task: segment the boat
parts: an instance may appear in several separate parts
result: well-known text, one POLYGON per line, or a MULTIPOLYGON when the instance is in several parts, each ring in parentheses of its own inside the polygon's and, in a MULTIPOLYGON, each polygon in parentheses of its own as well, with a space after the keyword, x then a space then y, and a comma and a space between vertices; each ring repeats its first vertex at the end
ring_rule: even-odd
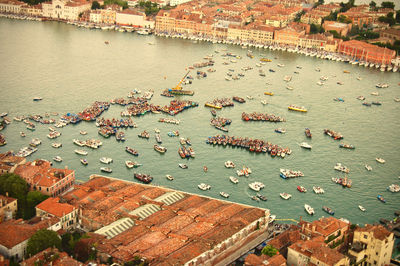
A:
POLYGON ((287 109, 300 112, 307 112, 307 109, 304 107, 300 107, 295 105, 291 105, 287 107, 289 108, 287 109))
POLYGON ((105 157, 101 157, 100 160, 100 162, 105 164, 109 164, 114 161, 113 160, 112 158, 105 157))
POLYGON ((229 194, 225 192, 220 192, 220 195, 225 198, 228 198, 229 196, 229 194))
POLYGON ((274 222, 276 218, 276 215, 271 215, 270 214, 268 223, 270 224, 274 222))
POLYGON ((283 193, 285 192, 281 193, 280 192, 280 197, 283 199, 287 200, 291 198, 292 195, 287 193, 283 193))
POLYGON ((159 133, 156 133, 155 136, 156 142, 160 144, 162 143, 161 137, 159 133))
POLYGON ((299 177, 303 177, 305 175, 300 171, 296 171, 288 169, 280 169, 280 176, 284 179, 299 177))
POLYGON ((222 109, 222 106, 219 104, 215 104, 210 102, 206 102, 205 105, 207 107, 209 107, 217 109, 222 109))
POLYGON ((350 73, 350 71, 344 70, 343 69, 343 73, 350 73))
POLYGON ((88 165, 88 161, 84 158, 83 158, 79 160, 81 161, 80 162, 84 165, 88 165))
POLYGON ((232 183, 237 184, 239 181, 239 179, 233 176, 230 176, 229 178, 232 183))
POLYGON ((83 150, 74 150, 74 152, 80 155, 84 155, 84 156, 88 154, 88 152, 83 150))
POLYGON ((278 128, 274 130, 275 132, 283 134, 286 133, 286 129, 280 128, 278 128))
POLYGON ((332 215, 334 215, 334 211, 330 208, 326 206, 323 206, 322 209, 323 210, 329 214, 332 215))
POLYGON ((137 135, 139 136, 137 137, 149 139, 150 135, 145 129, 144 131, 137 135))
POLYGON ((73 143, 81 147, 86 146, 86 141, 82 141, 77 139, 73 139, 73 143))
POLYGON ((264 96, 265 95, 273 96, 275 94, 272 92, 264 92, 264 96))
POLYGON ((224 163, 226 168, 235 168, 235 164, 231 161, 227 161, 224 163))
POLYGON ((305 193, 307 191, 305 187, 299 185, 298 187, 297 185, 297 190, 300 192, 305 193))
POLYGON ((166 175, 166 179, 170 181, 174 180, 174 177, 168 174, 166 175))
POLYGON ((362 105, 369 107, 373 106, 372 105, 372 104, 367 102, 363 102, 362 105))
POLYGON ((63 159, 59 156, 55 156, 54 158, 53 156, 53 160, 57 162, 62 162, 63 159))
POLYGON ((130 161, 129 160, 125 161, 125 163, 126 167, 131 168, 136 168, 142 165, 143 164, 140 164, 134 161, 130 161))
POLYGON ((323 194, 324 192, 324 191, 321 187, 317 186, 313 186, 313 191, 317 194, 323 194))
POLYGON ((374 105, 378 105, 376 106, 382 105, 382 103, 378 101, 373 101, 371 103, 374 105))
POLYGON ((356 99, 364 101, 366 98, 363 96, 358 96, 356 99))
POLYGON ((36 147, 41 144, 41 140, 37 138, 33 138, 30 143, 29 145, 33 147, 36 147))
POLYGON ((165 153, 167 150, 168 149, 164 147, 156 144, 153 146, 155 148, 153 149, 160 153, 165 153))
POLYGON ((312 149, 312 145, 309 144, 305 142, 301 142, 303 143, 300 143, 300 147, 307 149, 312 149))
POLYGON ((135 156, 138 156, 139 155, 138 151, 137 151, 134 149, 127 146, 126 146, 125 150, 129 153, 135 156))
POLYGON ((99 169, 103 172, 110 173, 112 173, 112 169, 107 167, 102 167, 99 169))
POLYGON ((384 162, 386 161, 382 158, 376 158, 376 161, 382 164, 386 163, 384 162))
POLYGON ((26 134, 25 133, 21 131, 20 134, 21 137, 26 137, 26 134))
POLYGON ((358 208, 362 211, 365 212, 366 210, 363 206, 359 205, 358 204, 358 208))
POLYGON ((147 174, 135 173, 134 174, 134 178, 137 179, 142 182, 147 184, 151 182, 152 182, 153 179, 154 178, 147 174))
POLYGON ((125 133, 123 131, 119 131, 114 135, 116 136, 116 140, 119 141, 123 141, 127 140, 125 138, 125 133))
POLYGON ((215 117, 217 114, 215 110, 216 109, 211 109, 210 112, 212 115, 213 116, 215 117))
POLYGON ((198 185, 198 188, 204 191, 206 190, 210 190, 211 188, 211 186, 207 184, 203 183, 202 183, 198 185))
POLYGON ((187 169, 189 167, 185 164, 178 164, 180 168, 185 169, 187 169))
POLYGON ((379 96, 379 92, 372 92, 371 95, 375 96, 379 96))
POLYGON ((232 99, 234 101, 241 103, 245 103, 246 102, 245 99, 237 96, 233 96, 232 99))
POLYGON ((267 58, 261 58, 260 61, 263 62, 272 62, 272 60, 267 58))
POLYGON ((378 195, 377 198, 378 200, 384 203, 386 203, 386 201, 383 197, 382 195, 378 195))
POLYGON ((304 207, 306 211, 309 215, 313 215, 314 214, 314 210, 310 205, 306 204, 305 203, 304 207))
POLYGON ((80 132, 81 135, 87 135, 87 132, 82 130, 80 132))
POLYGON ((263 183, 259 182, 255 181, 257 182, 253 182, 248 185, 251 189, 258 192, 259 191, 265 187, 265 185, 263 183))
POLYGON ((44 98, 40 97, 35 97, 34 96, 33 101, 40 101, 44 98))
POLYGON ((366 167, 367 171, 372 171, 372 167, 366 164, 365 165, 365 169, 366 167))
POLYGON ((312 134, 309 128, 305 128, 305 133, 306 137, 311 138, 312 138, 312 134))
POLYGON ((261 200, 256 196, 251 196, 251 199, 258 202, 261 200))
POLYGON ((263 201, 267 201, 267 198, 265 196, 258 193, 256 194, 257 198, 258 198, 263 201))
POLYGON ((391 192, 395 193, 400 192, 400 186, 397 184, 391 184, 391 185, 387 187, 387 191, 388 190, 391 192))
POLYGON ((345 173, 349 173, 350 170, 348 170, 350 169, 340 163, 337 163, 334 167, 335 170, 340 171, 345 173))
POLYGON ((208 170, 207 166, 203 166, 203 171, 205 172, 209 171, 208 170))
POLYGON ((266 100, 261 100, 261 102, 263 105, 267 105, 268 104, 266 100))
POLYGON ((355 149, 355 147, 353 145, 349 144, 342 143, 338 145, 340 146, 338 147, 342 148, 351 149, 355 149))

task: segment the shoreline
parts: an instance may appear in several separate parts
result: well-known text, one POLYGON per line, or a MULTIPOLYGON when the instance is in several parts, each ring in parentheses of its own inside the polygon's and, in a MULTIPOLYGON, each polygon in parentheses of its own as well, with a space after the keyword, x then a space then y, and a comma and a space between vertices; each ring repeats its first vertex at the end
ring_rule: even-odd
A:
MULTIPOLYGON (((229 40, 207 36, 197 36, 178 33, 160 32, 154 32, 154 35, 158 37, 173 38, 178 38, 186 40, 190 40, 197 43, 203 41, 215 44, 224 44, 241 46, 244 49, 249 48, 268 49, 274 51, 281 51, 300 54, 307 56, 328 60, 348 63, 352 65, 357 65, 371 68, 372 69, 376 69, 382 72, 400 72, 398 66, 392 65, 384 65, 376 64, 373 62, 360 61, 349 56, 338 53, 312 48, 304 48, 296 46, 282 45, 272 42, 270 44, 252 43, 229 40)), ((150 29, 138 29, 132 26, 114 25, 105 25, 88 22, 71 21, 67 21, 49 18, 14 14, 0 13, 0 17, 19 20, 42 21, 53 21, 62 22, 67 24, 90 29, 111 30, 122 32, 136 32, 141 35, 147 35, 151 34, 150 29)))

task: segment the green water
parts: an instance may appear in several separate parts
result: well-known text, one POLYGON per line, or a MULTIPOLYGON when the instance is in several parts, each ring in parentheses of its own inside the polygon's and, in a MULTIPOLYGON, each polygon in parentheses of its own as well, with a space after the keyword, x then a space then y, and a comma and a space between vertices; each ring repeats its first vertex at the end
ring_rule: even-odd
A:
MULTIPOLYGON (((8 112, 10 116, 33 114, 79 112, 96 100, 109 100, 119 97, 126 97, 129 91, 135 88, 142 90, 154 89, 155 93, 151 103, 163 105, 168 104, 171 99, 160 96, 162 89, 175 86, 185 73, 188 66, 202 61, 204 56, 214 54, 216 72, 203 79, 195 79, 192 85, 185 87, 195 91, 194 97, 181 97, 199 102, 199 107, 186 110, 174 117, 181 120, 180 125, 158 123, 158 119, 167 115, 149 114, 134 119, 139 128, 126 130, 127 141, 119 144, 113 137, 105 139, 98 135, 94 123, 83 122, 60 129, 62 136, 55 141, 64 143, 62 149, 53 149, 50 144, 54 141, 47 138, 48 126, 38 124, 35 132, 28 132, 22 122, 12 122, 3 132, 8 142, 0 151, 17 150, 27 145, 32 137, 39 137, 43 142, 38 151, 27 159, 45 158, 50 160, 57 154, 64 159, 62 163, 54 163, 58 167, 76 169, 76 179, 87 180, 92 173, 100 174, 100 156, 113 157, 111 176, 132 181, 134 170, 125 168, 124 161, 133 158, 144 165, 136 171, 152 174, 155 184, 218 198, 220 190, 231 194, 228 200, 267 208, 279 218, 305 218, 304 203, 310 204, 316 211, 316 215, 307 219, 314 219, 328 215, 320 209, 324 204, 336 210, 335 217, 344 217, 355 223, 372 223, 382 217, 391 218, 400 205, 399 195, 386 191, 388 185, 400 182, 399 123, 400 104, 392 99, 400 96, 400 73, 385 73, 372 69, 282 52, 277 52, 261 49, 252 49, 256 59, 264 56, 274 60, 261 67, 266 71, 266 78, 258 75, 257 61, 246 56, 247 49, 225 45, 123 33, 83 29, 61 23, 49 22, 43 23, 0 19, 0 112, 8 112), (272 158, 266 154, 253 154, 241 149, 205 145, 206 137, 222 133, 209 125, 211 113, 204 103, 217 97, 230 97, 235 95, 243 97, 253 96, 254 100, 221 110, 218 115, 234 120, 229 127, 229 135, 265 139, 281 146, 292 148, 293 154, 283 159, 272 158), (88 166, 82 166, 73 150, 79 148, 71 142, 75 138, 81 139, 92 138, 102 139, 104 145, 97 150, 88 150, 88 166), (178 156, 179 139, 168 137, 166 132, 179 129, 181 136, 190 138, 196 153, 196 159, 183 160, 178 156), (240 113, 253 111, 276 114, 286 118, 287 122, 277 124, 264 122, 242 122, 240 113), (344 189, 331 181, 331 177, 344 177, 332 168, 339 161, 351 169, 349 176, 353 182, 352 189, 344 189), (247 178, 242 177, 236 186, 229 181, 229 175, 235 175, 235 170, 224 168, 225 160, 233 160, 237 166, 247 165, 254 172, 247 178), (267 187, 261 192, 269 198, 267 202, 254 202, 249 196, 256 194, 247 187, 252 181, 262 181, 267 187), (339 142, 323 134, 324 127, 341 132, 346 142, 356 146, 355 150, 338 149, 339 142), (280 167, 304 171, 305 177, 285 181, 278 176, 280 167), (225 73, 231 68, 237 72, 242 66, 252 66, 253 70, 245 72, 245 77, 237 81, 225 81, 225 73), (168 150, 164 156, 154 151, 154 128, 160 129, 163 143, 168 150), (223 66, 223 49, 243 56, 237 63, 223 66), (369 101, 380 100, 383 106, 365 107, 355 98, 363 94, 369 101), (303 105, 310 110, 306 113, 289 112, 286 107, 291 104, 303 105), (132 146, 141 153, 137 159, 124 151, 125 146, 132 146), (203 182, 212 185, 211 191, 200 191, 196 185, 203 182), (325 189, 325 194, 319 196, 311 191, 314 184, 325 189), (148 141, 136 136, 144 129, 152 133, 148 141), (294 77, 290 83, 294 90, 286 90, 285 74, 294 77), (312 151, 301 149, 298 144, 305 141, 313 145, 312 151), (315 84, 322 75, 330 77, 323 87, 315 84), (309 127, 314 135, 311 141, 304 136, 304 127, 309 127), (292 193, 292 198, 286 202, 279 197, 280 192, 292 193), (386 89, 375 89, 377 82, 387 82, 390 86, 386 89), (305 186, 309 191, 303 194, 296 191, 297 184, 305 186), (381 193, 387 200, 386 204, 379 202, 375 197, 381 193), (287 134, 274 133, 276 127, 286 128, 287 134), (384 157, 386 164, 380 164, 375 161, 376 157, 384 157), (188 163, 189 169, 179 169, 178 163, 188 163), (367 172, 364 167, 365 162, 373 167, 373 171, 367 172), (175 181, 167 181, 165 174, 174 175, 175 181), (345 103, 332 101, 336 97, 344 97, 345 103), (264 91, 274 91, 274 97, 263 95, 264 91), (36 95, 44 98, 39 102, 31 101, 36 95), (87 130, 88 136, 80 136, 79 130, 87 130), (362 204, 367 210, 364 214, 357 208, 362 204), (19 136, 20 130, 27 133, 26 139, 19 136), (380 96, 370 96, 372 91, 379 91, 380 96), (205 164, 209 170, 206 174, 202 171, 205 164), (266 99, 269 105, 262 105, 260 101, 266 99), (269 67, 275 69, 275 73, 268 72, 269 67), (318 74, 315 70, 316 66, 322 70, 318 74), (277 67, 278 63, 285 64, 282 68, 277 67), (336 81, 343 81, 342 87, 336 81)), ((123 107, 114 104, 102 116, 106 118, 119 117, 123 107)))

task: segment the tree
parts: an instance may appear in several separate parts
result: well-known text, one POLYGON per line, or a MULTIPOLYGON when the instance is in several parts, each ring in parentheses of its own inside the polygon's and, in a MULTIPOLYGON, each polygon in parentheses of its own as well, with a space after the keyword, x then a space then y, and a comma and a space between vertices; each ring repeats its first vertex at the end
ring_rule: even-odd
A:
POLYGON ((93 10, 97 9, 101 9, 101 6, 98 1, 93 1, 92 4, 91 9, 93 10))
POLYGON ((300 22, 301 18, 305 13, 305 12, 303 9, 301 12, 297 13, 295 18, 294 21, 296 22, 300 22))
POLYGON ((386 2, 382 2, 381 5, 382 8, 387 8, 394 9, 395 5, 393 2, 387 1, 386 2))
POLYGON ((261 253, 266 255, 270 257, 272 257, 278 253, 278 250, 271 245, 269 245, 265 246, 262 250, 261 253))
POLYGON ((0 194, 5 195, 6 195, 7 192, 9 196, 17 199, 18 200, 18 204, 17 217, 20 218, 24 217, 24 215, 26 204, 26 196, 29 189, 28 190, 28 185, 24 179, 17 175, 9 173, 7 173, 0 176, 0 194))
POLYGON ((400 23, 400 10, 396 11, 396 22, 399 23, 400 23))
POLYGON ((369 3, 370 9, 374 10, 375 9, 377 4, 376 3, 375 1, 372 1, 369 3))
POLYGON ((324 30, 320 25, 312 24, 310 26, 310 34, 312 34, 323 33, 324 31, 324 30))
POLYGON ((37 254, 37 253, 46 249, 50 247, 55 247, 59 249, 61 248, 61 240, 57 234, 56 232, 49 230, 45 229, 41 229, 36 232, 28 241, 27 250, 27 254, 30 256, 37 254))
POLYGON ((35 206, 37 205, 48 198, 50 197, 48 196, 43 194, 38 191, 29 191, 26 197, 26 208, 24 212, 24 219, 29 219, 35 216, 35 206))
POLYGON ((340 15, 337 19, 338 22, 349 24, 353 22, 350 20, 350 19, 343 15, 340 15))

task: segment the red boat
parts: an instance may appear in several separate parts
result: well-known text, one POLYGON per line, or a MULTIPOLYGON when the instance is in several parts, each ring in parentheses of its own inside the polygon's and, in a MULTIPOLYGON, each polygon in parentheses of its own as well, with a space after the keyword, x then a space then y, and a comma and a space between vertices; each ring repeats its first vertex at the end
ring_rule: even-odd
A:
POLYGON ((143 183, 147 183, 145 184, 152 182, 153 178, 149 175, 146 174, 134 173, 134 178, 135 178, 143 182, 143 183))
POLYGON ((305 192, 307 191, 305 187, 301 186, 297 186, 297 190, 300 192, 306 193, 305 192))

